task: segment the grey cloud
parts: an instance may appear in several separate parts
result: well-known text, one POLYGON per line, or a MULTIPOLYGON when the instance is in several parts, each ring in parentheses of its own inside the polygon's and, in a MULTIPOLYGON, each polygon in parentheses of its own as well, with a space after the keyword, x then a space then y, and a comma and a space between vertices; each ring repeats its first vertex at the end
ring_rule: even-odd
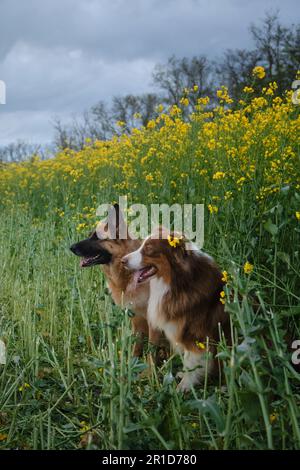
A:
MULTIPOLYGON (((164 60, 173 53, 177 56, 203 54, 213 57, 221 54, 225 48, 250 47, 248 29, 251 21, 258 21, 268 9, 281 7, 281 0, 213 0, 209 2, 202 0, 46 0, 25 0, 0 0, 0 78, 7 83, 7 104, 0 107, 0 144, 22 137, 34 141, 46 141, 51 139, 51 117, 55 114, 66 115, 84 110, 101 99, 109 101, 112 95, 134 92, 143 92, 151 88, 151 72, 155 63, 164 60)), ((299 9, 297 0, 286 0, 281 12, 281 20, 289 24, 299 18, 299 9)))

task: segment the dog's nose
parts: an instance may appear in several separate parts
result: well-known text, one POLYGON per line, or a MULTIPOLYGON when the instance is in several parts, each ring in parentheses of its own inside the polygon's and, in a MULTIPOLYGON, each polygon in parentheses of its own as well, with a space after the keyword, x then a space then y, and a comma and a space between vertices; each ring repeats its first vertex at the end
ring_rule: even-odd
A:
POLYGON ((80 256, 78 245, 77 243, 72 245, 71 245, 70 249, 75 255, 80 256))

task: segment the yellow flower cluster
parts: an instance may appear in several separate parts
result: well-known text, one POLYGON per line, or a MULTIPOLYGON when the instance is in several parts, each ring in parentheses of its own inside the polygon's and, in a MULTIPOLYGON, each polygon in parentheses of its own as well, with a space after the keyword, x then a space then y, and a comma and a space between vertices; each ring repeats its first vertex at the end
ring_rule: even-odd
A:
POLYGON ((220 101, 224 103, 229 104, 233 103, 233 101, 230 97, 228 93, 228 91, 227 87, 223 86, 222 85, 221 89, 217 90, 217 96, 220 100, 220 101))
POLYGON ((213 176, 213 179, 217 179, 215 180, 221 179, 225 177, 225 173, 220 171, 216 172, 213 176))
POLYGON ((211 214, 218 213, 218 207, 214 205, 210 204, 208 205, 208 209, 211 214))
POLYGON ((169 234, 168 237, 168 242, 170 246, 175 248, 178 244, 179 245, 182 239, 183 238, 174 237, 170 236, 169 234))
POLYGON ((221 291, 220 294, 220 301, 224 306, 225 302, 225 299, 226 295, 224 291, 221 291))
POLYGON ((251 274, 252 270, 253 272, 254 267, 250 262, 246 261, 246 263, 244 265, 244 270, 245 274, 251 274))
MULTIPOLYGON (((218 90, 219 105, 212 108, 207 97, 198 97, 193 110, 189 93, 195 93, 197 85, 186 91, 180 103, 191 112, 189 119, 184 119, 182 107, 174 105, 168 108, 161 106, 157 107, 158 115, 145 126, 106 141, 86 142, 86 146, 80 151, 68 149, 58 152, 52 159, 42 160, 35 156, 28 161, 20 163, 0 164, 0 207, 18 207, 25 211, 32 207, 36 217, 42 216, 47 211, 51 211, 58 221, 68 218, 78 232, 85 231, 95 216, 95 209, 100 203, 115 200, 122 194, 129 194, 132 200, 147 203, 168 202, 185 203, 189 197, 189 202, 204 201, 208 213, 221 217, 243 197, 255 202, 265 210, 286 186, 299 193, 300 187, 299 145, 300 125, 299 109, 291 102, 292 92, 287 92, 284 97, 276 96, 278 86, 271 82, 259 96, 251 89, 243 90, 248 93, 245 103, 231 106, 232 101, 225 86, 218 90)), ((256 67, 252 73, 259 78, 265 73, 262 67, 256 67)), ((292 221, 299 220, 299 212, 291 211, 292 221)), ((119 123, 122 129, 125 123, 119 123)))
POLYGON ((229 276, 227 271, 223 271, 222 274, 222 280, 225 284, 226 283, 229 281, 229 276))
POLYGON ((18 388, 19 391, 22 392, 31 387, 30 386, 29 384, 25 382, 25 383, 18 388))
POLYGON ((252 72, 253 76, 259 78, 259 79, 263 79, 265 76, 266 75, 264 67, 260 66, 256 66, 256 68, 255 66, 252 72))

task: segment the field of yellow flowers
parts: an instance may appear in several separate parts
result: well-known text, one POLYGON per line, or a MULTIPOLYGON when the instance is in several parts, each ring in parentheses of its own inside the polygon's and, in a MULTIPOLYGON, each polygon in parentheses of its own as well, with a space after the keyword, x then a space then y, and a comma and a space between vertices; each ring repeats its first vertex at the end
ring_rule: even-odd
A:
MULTIPOLYGON (((233 103, 225 86, 217 92, 218 104, 211 105, 208 98, 200 98, 187 120, 182 117, 189 104, 189 96, 197 89, 185 90, 180 105, 165 109, 160 105, 158 118, 146 126, 107 141, 88 142, 82 151, 65 150, 43 162, 36 155, 24 163, 0 164, 0 202, 1 214, 0 237, 0 338, 6 345, 6 364, 0 364, 0 448, 45 449, 86 448, 113 449, 300 449, 300 376, 291 366, 291 347, 293 340, 300 339, 300 153, 300 127, 299 106, 292 104, 290 91, 283 98, 276 95, 277 83, 270 83, 259 95, 254 87, 246 87, 239 103, 233 103), (119 195, 127 195, 130 203, 205 203, 205 249, 216 258, 228 281, 224 298, 232 323, 233 347, 220 344, 219 359, 224 369, 224 378, 217 381, 206 380, 204 385, 186 397, 177 394, 175 376, 181 359, 173 356, 159 368, 147 363, 146 357, 133 361, 131 354, 133 344, 128 313, 112 304, 99 268, 79 271, 78 260, 69 253, 68 246, 91 231, 96 221, 94 209, 103 202, 115 202, 119 195), (260 307, 254 313, 248 295, 255 294, 260 307)), ((254 71, 258 81, 264 69, 254 71)))

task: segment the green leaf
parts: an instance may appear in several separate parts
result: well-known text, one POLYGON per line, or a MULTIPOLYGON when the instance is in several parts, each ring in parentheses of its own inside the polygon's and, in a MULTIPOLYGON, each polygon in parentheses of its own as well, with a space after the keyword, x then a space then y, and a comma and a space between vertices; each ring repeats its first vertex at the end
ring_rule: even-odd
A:
POLYGON ((272 223, 271 219, 268 219, 268 220, 263 226, 265 229, 267 231, 273 235, 273 236, 277 235, 278 231, 278 227, 276 225, 272 223))
POLYGON ((294 306, 296 307, 292 307, 288 310, 280 311, 281 315, 288 316, 293 316, 300 315, 300 306, 294 306))
POLYGON ((239 391, 239 396, 245 418, 252 421, 256 421, 260 418, 261 414, 261 409, 257 395, 257 394, 253 393, 249 391, 239 391))
POLYGON ((277 254, 279 259, 287 264, 288 268, 290 267, 290 255, 288 253, 282 252, 278 252, 277 254))
POLYGON ((187 406, 191 408, 196 409, 203 415, 209 415, 216 425, 218 432, 221 433, 225 430, 225 421, 221 410, 218 404, 214 395, 205 400, 191 400, 187 402, 187 406))

